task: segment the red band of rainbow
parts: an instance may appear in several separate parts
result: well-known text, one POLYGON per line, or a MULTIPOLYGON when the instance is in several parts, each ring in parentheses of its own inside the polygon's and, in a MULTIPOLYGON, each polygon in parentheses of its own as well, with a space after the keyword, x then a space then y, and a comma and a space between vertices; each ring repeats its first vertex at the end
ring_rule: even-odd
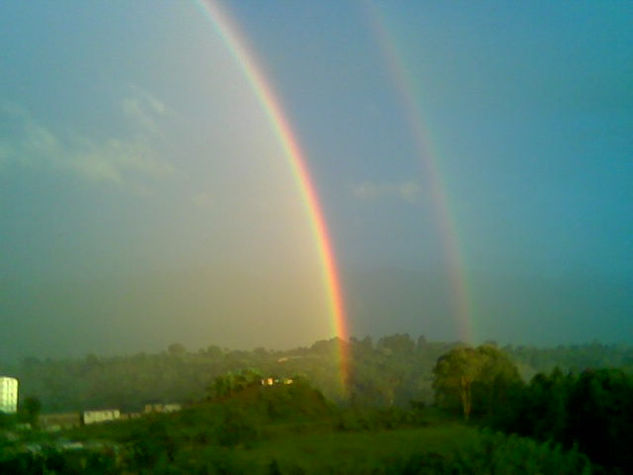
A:
POLYGON ((248 48, 245 40, 239 29, 217 2, 208 0, 195 1, 210 20, 241 69, 267 116, 295 177, 305 206, 310 225, 312 229, 319 258, 322 265, 324 287, 327 294, 330 311, 336 335, 339 339, 341 380, 345 388, 348 372, 348 363, 347 346, 348 332, 345 317, 343 297, 333 248, 316 190, 311 180, 306 162, 306 158, 294 133, 284 114, 280 101, 258 65, 255 56, 248 48))

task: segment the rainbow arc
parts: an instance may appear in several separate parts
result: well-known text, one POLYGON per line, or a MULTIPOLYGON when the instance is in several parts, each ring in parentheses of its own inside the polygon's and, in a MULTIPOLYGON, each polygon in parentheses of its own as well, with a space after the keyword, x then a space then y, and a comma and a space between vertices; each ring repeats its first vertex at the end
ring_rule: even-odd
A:
POLYGON ((459 340, 469 343, 473 340, 471 300, 469 296, 463 256, 459 245, 457 227, 451 212, 445 184, 442 179, 438 163, 440 154, 433 146, 429 129, 422 112, 416 92, 416 80, 409 71, 403 53, 392 33, 395 28, 390 28, 376 5, 369 0, 365 3, 368 16, 368 22, 384 60, 392 81, 397 90, 399 101, 422 165, 427 176, 432 198, 436 225, 443 245, 444 257, 453 295, 452 304, 454 317, 456 321, 459 340))
POLYGON ((310 176, 306 157, 282 107, 281 103, 274 89, 263 73, 255 55, 249 48, 245 37, 229 15, 218 2, 209 0, 196 0, 196 4, 211 22, 243 73, 267 116, 273 130, 283 150, 297 183, 308 217, 322 269, 323 286, 327 294, 329 310, 337 336, 340 340, 340 358, 341 380, 345 388, 348 374, 348 365, 347 344, 348 336, 342 291, 334 251, 316 189, 310 176))

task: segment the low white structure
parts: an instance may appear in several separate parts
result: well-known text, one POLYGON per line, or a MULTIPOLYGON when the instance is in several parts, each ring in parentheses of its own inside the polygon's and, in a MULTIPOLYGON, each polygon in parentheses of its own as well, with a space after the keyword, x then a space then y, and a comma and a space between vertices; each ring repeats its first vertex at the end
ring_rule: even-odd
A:
POLYGON ((9 413, 17 413, 18 393, 18 380, 12 377, 0 376, 0 412, 9 413))
POLYGON ((84 411, 82 415, 82 420, 84 424, 88 424, 99 423, 103 422, 112 421, 120 418, 120 411, 117 409, 108 409, 106 410, 100 410, 84 411))
POLYGON ((152 404, 146 404, 144 407, 144 413, 168 413, 180 411, 182 408, 181 404, 175 403, 165 403, 167 404, 159 403, 152 404))
POLYGON ((261 385, 266 386, 271 386, 281 384, 289 385, 294 383, 294 380, 290 378, 284 378, 280 379, 269 377, 270 378, 261 379, 261 385))

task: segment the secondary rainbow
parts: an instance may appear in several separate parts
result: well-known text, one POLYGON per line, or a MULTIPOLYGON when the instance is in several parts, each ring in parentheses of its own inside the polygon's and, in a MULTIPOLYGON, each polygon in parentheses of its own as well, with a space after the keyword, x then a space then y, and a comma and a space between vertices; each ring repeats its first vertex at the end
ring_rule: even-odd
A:
POLYGON ((414 79, 409 72, 402 55, 393 36, 377 6, 369 0, 366 3, 368 15, 368 22, 373 32, 394 84, 397 88, 401 106, 405 114, 412 136, 428 177, 437 227, 443 244, 445 259, 453 293, 453 311, 456 320, 458 335, 461 341, 471 343, 473 340, 471 300, 469 296, 464 261, 457 237, 457 227, 450 212, 448 198, 445 191, 446 187, 442 180, 438 164, 439 153, 433 146, 429 130, 419 105, 419 101, 415 94, 416 88, 414 79))
POLYGON ((333 248, 316 190, 310 177, 305 156, 295 135, 285 115, 280 102, 274 90, 264 75, 240 30, 227 13, 218 2, 207 0, 194 0, 200 9, 212 23, 219 35, 241 69, 267 116, 284 152, 298 185, 315 239, 317 249, 323 272, 322 276, 328 299, 328 303, 336 335, 340 340, 341 377, 344 385, 347 379, 348 367, 347 347, 348 332, 346 323, 343 296, 333 248))

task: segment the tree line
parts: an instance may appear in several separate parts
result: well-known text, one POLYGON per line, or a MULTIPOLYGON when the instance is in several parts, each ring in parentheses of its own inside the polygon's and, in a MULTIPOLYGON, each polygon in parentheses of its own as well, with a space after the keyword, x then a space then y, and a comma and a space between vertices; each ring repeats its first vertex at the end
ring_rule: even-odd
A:
POLYGON ((465 420, 475 415, 480 423, 499 430, 543 441, 558 443, 567 449, 576 448, 590 457, 594 463, 618 473, 633 473, 633 375, 620 369, 612 368, 587 369, 577 372, 555 368, 549 373, 539 372, 526 384, 520 377, 517 368, 508 355, 493 345, 483 345, 476 348, 465 346, 455 348, 439 358, 433 370, 437 404, 447 410, 462 414, 465 420))
MULTIPOLYGON (((109 407, 116 407, 126 411, 135 411, 152 402, 184 402, 199 400, 216 377, 247 368, 255 369, 264 376, 287 377, 303 375, 329 398, 339 403, 353 399, 363 405, 407 407, 412 400, 427 404, 434 402, 433 370, 438 359, 452 349, 465 346, 457 342, 432 342, 422 336, 414 339, 407 334, 397 334, 378 338, 351 338, 346 344, 350 355, 348 389, 342 388, 339 371, 339 348, 341 343, 337 338, 319 341, 308 347, 279 351, 258 348, 251 351, 232 350, 213 345, 192 352, 179 344, 172 344, 163 352, 155 354, 140 353, 128 356, 102 357, 92 354, 82 358, 50 359, 26 358, 16 365, 1 365, 2 373, 16 376, 20 382, 20 398, 35 396, 42 402, 42 412, 60 412, 109 407)), ((520 377, 527 382, 537 373, 551 371, 554 367, 577 372, 590 368, 612 367, 633 373, 633 347, 593 344, 551 348, 519 347, 506 346, 501 349, 516 366, 520 377)))

